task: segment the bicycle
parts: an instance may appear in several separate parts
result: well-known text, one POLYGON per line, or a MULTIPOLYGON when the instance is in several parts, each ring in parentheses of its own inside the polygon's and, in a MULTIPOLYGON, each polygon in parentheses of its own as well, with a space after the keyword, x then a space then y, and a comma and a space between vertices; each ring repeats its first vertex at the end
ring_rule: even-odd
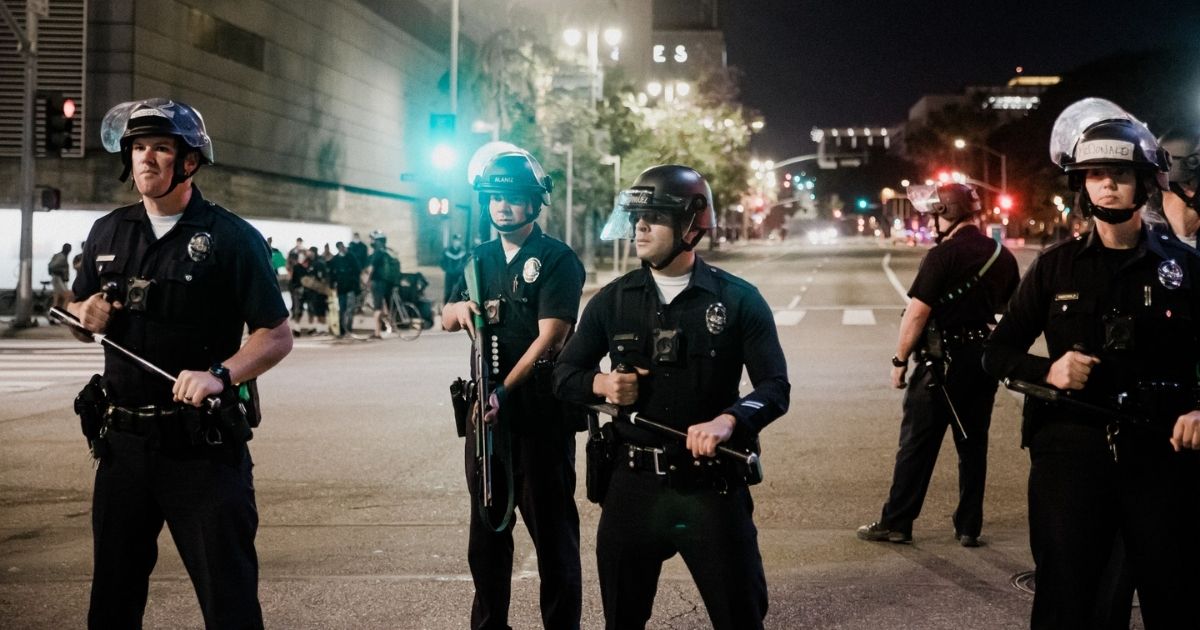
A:
MULTIPOLYGON (((42 286, 41 291, 35 290, 32 294, 32 311, 31 315, 35 318, 40 316, 48 318, 47 314, 50 307, 53 303, 54 293, 49 289, 50 281, 39 281, 42 286)), ((8 291, 0 292, 0 314, 15 315, 17 296, 17 290, 13 289, 8 291)))
POLYGON ((426 325, 416 304, 404 300, 401 296, 400 287, 393 287, 387 301, 388 311, 385 317, 385 322, 397 335, 401 340, 408 341, 417 339, 426 325))

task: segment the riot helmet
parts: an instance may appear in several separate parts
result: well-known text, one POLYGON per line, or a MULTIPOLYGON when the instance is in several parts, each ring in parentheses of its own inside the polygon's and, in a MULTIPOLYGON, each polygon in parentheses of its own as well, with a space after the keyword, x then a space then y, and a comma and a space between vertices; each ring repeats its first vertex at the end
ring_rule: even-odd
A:
POLYGON ((492 225, 501 232, 512 232, 520 229, 537 219, 543 206, 550 206, 550 193, 553 188, 553 182, 536 159, 526 151, 519 150, 499 153, 488 161, 479 175, 474 178, 473 187, 479 194, 480 204, 492 225), (514 225, 499 226, 492 221, 489 209, 491 195, 522 195, 529 199, 530 210, 524 221, 514 225))
POLYGON ((661 165, 648 168, 637 177, 630 188, 620 193, 613 210, 602 232, 602 240, 633 239, 640 213, 654 211, 665 212, 672 216, 675 246, 665 261, 653 266, 658 269, 668 266, 681 252, 693 250, 706 233, 716 229, 717 223, 710 185, 700 173, 690 167, 679 165, 661 165))
POLYGON ((171 186, 161 197, 167 194, 192 175, 183 171, 184 158, 192 151, 197 153, 200 165, 214 163, 212 142, 207 134, 202 116, 199 112, 187 104, 162 98, 153 98, 122 103, 109 110, 102 121, 101 130, 102 145, 110 153, 120 153, 124 168, 119 180, 123 182, 127 180, 132 166, 132 142, 134 138, 153 135, 176 137, 177 153, 171 186))
POLYGON ((1200 197, 1195 190, 1200 183, 1200 125, 1189 125, 1171 129, 1160 137, 1158 141, 1163 150, 1169 154, 1170 164, 1168 175, 1168 189, 1183 200, 1187 206, 1195 210, 1200 202, 1200 197), (1182 185, 1189 184, 1194 191, 1189 195, 1182 185))
POLYGON ((1100 220, 1110 223, 1121 223, 1130 219, 1139 207, 1145 204, 1153 188, 1165 189, 1169 159, 1145 125, 1110 101, 1092 98, 1082 100, 1066 108, 1057 119, 1051 135, 1050 150, 1052 160, 1067 173, 1069 186, 1077 195, 1077 205, 1086 216, 1094 215, 1100 220), (1137 177, 1136 189, 1133 207, 1126 209, 1104 208, 1092 202, 1084 185, 1086 171, 1095 168, 1131 168, 1137 177))
POLYGON ((935 220, 936 242, 940 243, 944 237, 950 234, 961 223, 972 219, 982 211, 982 204, 975 188, 969 185, 955 182, 947 182, 934 185, 911 185, 906 188, 907 197, 918 212, 943 218, 952 224, 944 233, 935 220))

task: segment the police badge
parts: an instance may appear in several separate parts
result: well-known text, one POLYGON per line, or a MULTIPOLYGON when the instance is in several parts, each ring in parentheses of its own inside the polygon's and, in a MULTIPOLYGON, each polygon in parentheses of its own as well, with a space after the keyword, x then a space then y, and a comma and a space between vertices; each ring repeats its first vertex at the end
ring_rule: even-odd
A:
POLYGON ((532 284, 539 278, 542 265, 539 259, 534 257, 527 260, 524 265, 522 275, 525 282, 532 284))
POLYGON ((1184 269, 1173 259, 1164 260, 1157 268, 1159 282, 1167 289, 1177 289, 1181 287, 1184 279, 1184 269))
POLYGON ((720 334, 725 328, 727 324, 727 311, 725 305, 720 302, 710 304, 706 310, 705 317, 706 328, 709 332, 714 335, 720 334))
POLYGON ((188 254, 191 259, 196 262, 200 262, 206 259, 212 250, 213 242, 212 235, 203 231, 192 236, 188 244, 188 254))

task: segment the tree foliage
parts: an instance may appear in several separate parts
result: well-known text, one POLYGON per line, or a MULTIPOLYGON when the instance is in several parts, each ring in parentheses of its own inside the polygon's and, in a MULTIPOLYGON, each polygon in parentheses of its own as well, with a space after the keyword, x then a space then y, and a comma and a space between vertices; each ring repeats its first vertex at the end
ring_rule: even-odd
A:
POLYGON ((749 119, 756 115, 737 104, 736 74, 727 71, 704 79, 690 98, 659 104, 639 103, 638 95, 619 69, 606 73, 602 100, 594 104, 579 79, 583 68, 555 56, 535 32, 503 30, 490 37, 466 66, 483 116, 499 122, 500 138, 530 151, 545 167, 555 183, 552 212, 548 214, 549 227, 563 235, 567 181, 565 149, 570 146, 574 161, 572 193, 575 215, 573 243, 583 244, 589 224, 595 237, 617 194, 611 155, 621 158, 620 187, 625 187, 644 169, 657 164, 676 163, 694 167, 709 179, 718 209, 736 202, 747 189, 750 134, 749 119))

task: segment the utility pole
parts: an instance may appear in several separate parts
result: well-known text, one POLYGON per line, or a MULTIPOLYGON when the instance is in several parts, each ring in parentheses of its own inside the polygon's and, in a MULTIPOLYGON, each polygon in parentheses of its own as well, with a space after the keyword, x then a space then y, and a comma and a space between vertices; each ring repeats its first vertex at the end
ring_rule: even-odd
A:
POLYGON ((19 49, 24 59, 24 78, 21 177, 21 217, 20 258, 15 317, 10 325, 14 328, 22 328, 34 325, 32 318, 32 230, 35 185, 34 104, 37 82, 37 33, 38 17, 49 17, 48 0, 26 0, 26 27, 23 31, 5 4, 0 1, 0 12, 17 38, 19 49))

